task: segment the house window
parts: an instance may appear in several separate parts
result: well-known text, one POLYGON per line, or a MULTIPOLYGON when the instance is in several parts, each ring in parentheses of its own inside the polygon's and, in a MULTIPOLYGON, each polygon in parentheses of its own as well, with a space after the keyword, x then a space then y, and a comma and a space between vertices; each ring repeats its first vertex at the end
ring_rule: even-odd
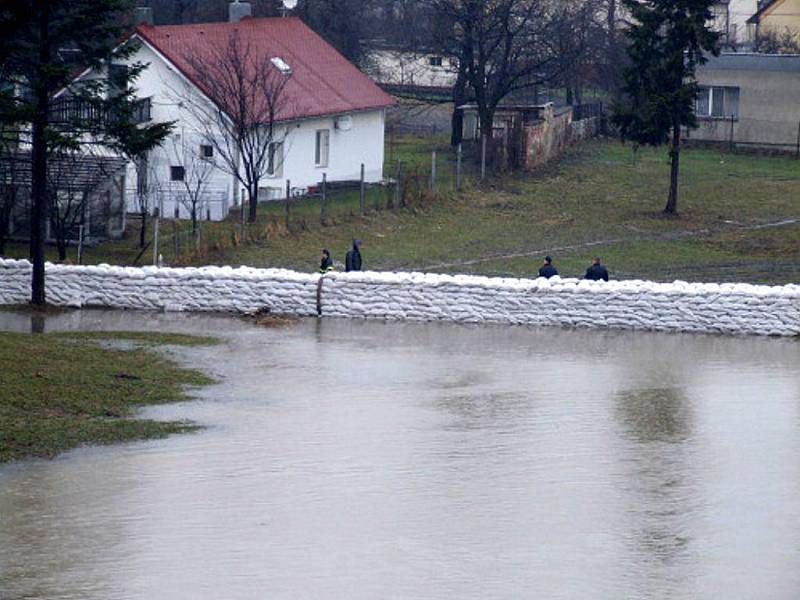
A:
POLYGON ((185 168, 182 166, 171 166, 171 181, 184 181, 185 175, 185 168))
POLYGON ((200 156, 205 159, 212 159, 214 154, 213 150, 213 146, 209 145, 200 145, 200 156))
POLYGON ((442 67, 443 63, 443 57, 439 56, 433 56, 429 57, 429 65, 435 67, 442 67))
POLYGON ((733 87, 708 87, 702 86, 698 88, 698 94, 695 108, 697 116, 701 118, 738 118, 739 114, 739 88, 733 87))
POLYGON ((330 131, 326 129, 324 130, 316 130, 315 159, 315 165, 318 167, 324 167, 328 166, 329 156, 329 143, 330 131))
POLYGON ((274 142, 269 144, 268 153, 268 160, 267 175, 270 177, 282 177, 283 173, 283 142, 274 142))

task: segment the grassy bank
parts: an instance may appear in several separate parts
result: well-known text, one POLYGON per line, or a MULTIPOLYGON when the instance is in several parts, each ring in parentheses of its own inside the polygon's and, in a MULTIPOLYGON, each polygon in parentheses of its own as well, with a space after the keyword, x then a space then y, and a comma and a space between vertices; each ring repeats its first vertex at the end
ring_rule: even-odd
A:
POLYGON ((188 345, 217 343, 214 339, 171 334, 132 332, 109 332, 38 334, 0 333, 0 462, 30 457, 51 457, 61 452, 86 444, 107 444, 135 440, 157 438, 194 429, 192 424, 184 422, 159 422, 131 417, 142 406, 187 400, 186 387, 211 384, 212 380, 200 372, 184 368, 148 347, 161 344, 188 345), (99 341, 127 340, 137 342, 132 349, 117 349, 99 341))
MULTIPOLYGON (((461 193, 454 192, 454 159, 445 139, 407 136, 395 138, 385 172, 393 175, 395 159, 424 186, 432 149, 438 152, 439 189, 406 207, 386 209, 386 192, 372 190, 366 216, 359 215, 357 194, 344 194, 330 204, 327 225, 319 224, 319 204, 313 199, 292 205, 292 230, 283 227, 283 204, 264 205, 259 223, 251 226, 243 238, 234 221, 204 224, 202 251, 174 258, 170 243, 163 246, 167 263, 278 266, 310 271, 315 269, 320 248, 330 247, 335 259, 341 262, 353 236, 362 239, 366 267, 373 269, 404 269, 520 276, 534 274, 544 253, 552 253, 563 274, 580 275, 594 253, 602 256, 615 277, 703 281, 735 280, 776 283, 800 281, 800 225, 797 221, 771 226, 767 225, 800 219, 800 161, 789 158, 729 154, 707 149, 685 149, 682 156, 680 215, 666 219, 660 212, 665 202, 669 180, 668 156, 664 149, 632 149, 613 141, 592 141, 569 152, 560 162, 533 174, 496 175, 482 185, 476 184, 472 150, 467 150, 468 185, 461 193)), ((137 253, 134 237, 102 245, 87 252, 87 261, 129 264, 137 253)), ((11 254, 26 256, 26 247, 14 247, 11 254)))

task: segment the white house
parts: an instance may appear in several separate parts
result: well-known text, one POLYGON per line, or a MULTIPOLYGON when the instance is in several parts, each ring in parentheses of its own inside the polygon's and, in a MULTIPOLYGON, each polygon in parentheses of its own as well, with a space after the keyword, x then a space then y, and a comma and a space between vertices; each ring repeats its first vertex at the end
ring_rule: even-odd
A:
MULTIPOLYGON (((187 91, 195 101, 208 103, 208 85, 193 67, 205 49, 214 44, 224 46, 232 35, 249 48, 254 61, 270 61, 272 67, 287 75, 283 104, 276 117, 275 140, 270 150, 270 170, 259 183, 259 201, 284 198, 289 180, 293 195, 318 184, 325 174, 330 182, 359 179, 363 163, 366 182, 377 182, 383 179, 385 109, 395 101, 298 18, 257 18, 246 17, 237 22, 161 26, 140 24, 125 43, 136 43, 136 51, 124 60, 129 64, 142 63, 148 65, 136 82, 136 95, 142 102, 141 120, 157 122, 175 121, 174 134, 148 157, 146 175, 148 188, 155 197, 150 208, 159 207, 165 216, 188 217, 186 178, 202 173, 202 188, 199 212, 203 218, 222 219, 246 196, 241 184, 226 170, 206 136, 208 130, 196 122, 196 112, 188 109, 187 91)), ((143 175, 131 165, 127 177, 127 205, 130 212, 138 212, 137 185, 141 185, 143 175)))
POLYGON ((759 5, 758 0, 719 0, 712 5, 713 23, 714 29, 722 34, 722 42, 730 46, 738 46, 752 43, 754 39, 755 28, 747 22, 758 11, 759 5))
POLYGON ((422 50, 412 51, 374 44, 369 50, 366 71, 373 80, 382 85, 392 87, 424 90, 428 89, 448 91, 455 85, 458 74, 458 67, 452 58, 436 53, 422 50))

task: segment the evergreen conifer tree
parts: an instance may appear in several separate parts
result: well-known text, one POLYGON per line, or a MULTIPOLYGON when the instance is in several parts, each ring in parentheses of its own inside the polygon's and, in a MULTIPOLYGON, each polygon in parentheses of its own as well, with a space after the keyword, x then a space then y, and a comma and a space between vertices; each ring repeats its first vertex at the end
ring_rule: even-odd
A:
POLYGON ((76 148, 90 139, 95 143, 118 149, 132 145, 139 151, 160 143, 170 132, 172 123, 137 125, 133 119, 135 101, 130 84, 146 66, 138 65, 123 69, 111 69, 112 54, 118 59, 124 58, 134 50, 131 46, 118 47, 122 36, 130 24, 131 0, 0 0, 0 123, 5 131, 14 129, 19 148, 30 148, 32 165, 30 256, 33 266, 31 303, 45 303, 44 252, 47 211, 47 184, 48 162, 53 153, 65 148, 76 148), (59 101, 55 96, 61 92, 61 98, 70 98, 79 109, 66 112, 71 115, 68 123, 53 120, 53 109, 59 101), (75 76, 91 68, 108 76, 75 83, 75 76))
POLYGON ((623 90, 626 97, 615 107, 613 121, 619 127, 622 138, 636 143, 657 146, 670 142, 671 175, 669 196, 664 212, 671 215, 677 212, 681 127, 696 128, 695 101, 698 92, 695 76, 697 66, 705 62, 707 53, 718 54, 717 43, 720 35, 710 29, 714 0, 623 0, 634 19, 627 32, 629 64, 625 70, 623 90))

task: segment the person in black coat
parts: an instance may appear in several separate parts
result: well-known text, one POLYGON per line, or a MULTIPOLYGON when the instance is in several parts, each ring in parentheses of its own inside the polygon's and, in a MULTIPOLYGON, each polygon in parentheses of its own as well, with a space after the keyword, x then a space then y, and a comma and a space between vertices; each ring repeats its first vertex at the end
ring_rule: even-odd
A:
POLYGON ((548 279, 554 276, 558 276, 559 274, 558 270, 552 265, 552 259, 550 256, 546 256, 544 260, 544 264, 540 268, 538 273, 539 277, 547 278, 548 279))
POLYGON ((603 280, 604 281, 609 281, 609 276, 607 268, 601 264, 599 257, 592 258, 592 264, 586 271, 585 279, 595 281, 603 280))
POLYGON ((354 238, 353 242, 352 249, 347 252, 345 260, 345 268, 346 272, 355 271, 360 271, 362 267, 362 257, 360 251, 361 241, 354 238))

